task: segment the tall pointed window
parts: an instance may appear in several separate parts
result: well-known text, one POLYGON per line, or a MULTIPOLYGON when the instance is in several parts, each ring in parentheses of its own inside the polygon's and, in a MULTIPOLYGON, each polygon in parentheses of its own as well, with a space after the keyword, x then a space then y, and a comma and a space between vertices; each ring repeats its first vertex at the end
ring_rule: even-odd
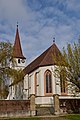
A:
POLYGON ((62 79, 62 75, 60 78, 61 86, 61 93, 65 93, 65 80, 62 79))
POLYGON ((35 74, 35 95, 37 95, 37 74, 35 74))
POLYGON ((50 70, 47 70, 45 73, 45 93, 47 94, 48 93, 52 93, 52 75, 50 70))
POLYGON ((63 69, 60 74, 60 80, 61 90, 61 94, 67 93, 67 84, 66 77, 66 73, 63 69))
POLYGON ((39 72, 36 72, 35 75, 35 95, 38 96, 39 94, 39 72))

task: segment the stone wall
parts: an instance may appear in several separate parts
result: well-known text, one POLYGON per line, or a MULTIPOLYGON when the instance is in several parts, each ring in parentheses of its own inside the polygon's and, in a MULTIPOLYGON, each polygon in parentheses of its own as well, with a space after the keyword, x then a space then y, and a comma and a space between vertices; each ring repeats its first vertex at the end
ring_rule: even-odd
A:
POLYGON ((60 99, 60 112, 63 113, 80 113, 80 99, 60 99))
POLYGON ((30 101, 28 100, 0 100, 0 117, 22 117, 25 116, 23 117, 30 116, 30 101))

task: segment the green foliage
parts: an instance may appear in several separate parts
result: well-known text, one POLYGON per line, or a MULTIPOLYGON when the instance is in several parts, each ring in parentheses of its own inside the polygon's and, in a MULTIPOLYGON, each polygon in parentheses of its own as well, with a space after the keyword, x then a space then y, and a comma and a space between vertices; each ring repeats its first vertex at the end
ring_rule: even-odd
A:
POLYGON ((8 90, 8 86, 6 84, 1 91, 0 89, 0 94, 1 98, 5 98, 6 99, 8 95, 9 91, 8 90))
POLYGON ((10 79, 11 77, 13 79, 13 83, 15 84, 22 80, 24 75, 22 71, 23 70, 15 70, 14 66, 15 66, 16 63, 14 59, 13 58, 13 48, 11 44, 12 43, 6 42, 0 42, 0 96, 1 98, 5 98, 8 94, 8 88, 4 85, 8 84, 8 82, 10 79), (13 68, 9 67, 12 66, 13 66, 13 68))
POLYGON ((11 43, 7 42, 0 42, 0 64, 1 62, 3 66, 6 66, 7 65, 9 61, 7 61, 11 59, 12 49, 11 43))
POLYGON ((70 120, 80 120, 80 114, 75 114, 73 115, 67 115, 64 117, 70 120))
POLYGON ((5 97, 8 93, 8 89, 6 89, 5 83, 7 82, 8 78, 8 74, 7 73, 9 69, 10 63, 9 65, 10 61, 11 57, 12 59, 12 45, 8 42, 0 42, 0 96, 5 97))
POLYGON ((56 76, 60 78, 60 76, 63 76, 63 80, 65 77, 65 80, 69 81, 74 84, 72 85, 76 85, 79 90, 80 90, 80 79, 79 81, 80 73, 80 46, 74 43, 74 44, 72 47, 69 43, 67 46, 67 50, 66 51, 63 47, 63 51, 62 55, 59 55, 59 59, 56 59, 55 55, 54 57, 57 64, 56 66, 55 64, 55 72, 54 70, 55 76, 56 76))
POLYGON ((16 84, 24 79, 24 73, 21 69, 17 70, 14 69, 10 69, 9 73, 11 74, 9 74, 10 76, 13 80, 13 82, 10 86, 14 85, 15 84, 16 84))

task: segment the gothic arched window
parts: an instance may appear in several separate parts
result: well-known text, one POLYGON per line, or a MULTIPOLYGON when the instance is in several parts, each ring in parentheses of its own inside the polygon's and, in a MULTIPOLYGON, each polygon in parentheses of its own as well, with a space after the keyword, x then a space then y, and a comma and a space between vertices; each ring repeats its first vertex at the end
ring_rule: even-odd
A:
POLYGON ((62 95, 63 93, 67 93, 67 85, 66 74, 65 70, 62 70, 60 74, 60 81, 61 91, 62 95))
POLYGON ((35 74, 35 95, 37 95, 37 74, 35 74))
POLYGON ((45 73, 45 93, 47 94, 48 93, 52 93, 52 75, 50 70, 47 70, 45 73))

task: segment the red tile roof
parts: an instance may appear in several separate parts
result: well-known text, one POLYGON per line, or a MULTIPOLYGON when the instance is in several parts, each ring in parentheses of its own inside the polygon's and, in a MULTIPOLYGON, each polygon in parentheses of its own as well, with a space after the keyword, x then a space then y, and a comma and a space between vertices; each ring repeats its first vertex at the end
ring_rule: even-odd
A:
POLYGON ((13 48, 13 57, 15 58, 19 58, 26 59, 23 55, 20 41, 19 33, 18 29, 18 25, 17 24, 16 37, 15 35, 15 40, 13 48))
POLYGON ((54 60, 53 55, 55 54, 58 60, 58 55, 61 55, 61 53, 59 49, 58 48, 55 43, 51 46, 38 57, 32 62, 24 69, 25 74, 29 74, 30 73, 39 67, 45 66, 54 65, 56 64, 54 60))

